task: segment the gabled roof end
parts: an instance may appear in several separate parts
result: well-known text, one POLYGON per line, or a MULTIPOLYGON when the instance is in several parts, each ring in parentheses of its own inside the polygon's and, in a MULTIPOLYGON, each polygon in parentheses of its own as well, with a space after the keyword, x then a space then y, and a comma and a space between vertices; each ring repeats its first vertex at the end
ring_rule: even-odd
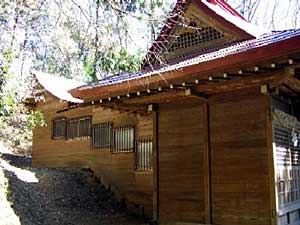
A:
POLYGON ((79 87, 86 84, 84 82, 68 79, 61 77, 60 77, 46 73, 34 70, 31 70, 31 74, 35 77, 38 83, 47 91, 53 95, 61 100, 74 103, 83 103, 83 100, 73 97, 68 91, 75 88, 79 87))

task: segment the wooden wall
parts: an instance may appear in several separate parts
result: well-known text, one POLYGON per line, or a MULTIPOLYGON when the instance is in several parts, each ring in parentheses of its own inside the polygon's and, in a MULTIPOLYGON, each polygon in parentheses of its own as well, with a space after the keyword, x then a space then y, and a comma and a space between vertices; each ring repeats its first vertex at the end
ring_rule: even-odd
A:
POLYGON ((33 166, 60 167, 86 167, 85 156, 90 148, 90 139, 80 140, 64 140, 66 139, 54 140, 52 138, 52 120, 58 117, 67 116, 65 117, 73 118, 92 114, 92 109, 93 108, 89 107, 73 110, 59 114, 55 113, 60 109, 67 106, 67 104, 59 101, 58 99, 48 93, 46 96, 46 101, 38 103, 37 109, 43 112, 47 125, 46 127, 38 127, 34 130, 33 135, 33 146, 32 159, 33 166))
POLYGON ((82 140, 55 140, 51 139, 52 131, 52 119, 62 116, 69 118, 73 118, 88 115, 92 115, 92 123, 108 122, 112 122, 113 126, 132 125, 136 125, 135 138, 148 137, 152 137, 152 115, 142 116, 135 114, 122 113, 118 111, 113 111, 99 107, 87 107, 75 109, 57 114, 56 111, 66 106, 66 103, 62 103, 57 99, 49 94, 46 97, 46 102, 38 104, 37 109, 43 111, 48 127, 39 127, 34 130, 33 147, 33 166, 42 167, 68 167, 91 168, 107 187, 109 187, 116 193, 119 198, 124 198, 131 207, 135 206, 139 208, 139 212, 144 211, 147 217, 152 217, 152 202, 153 180, 152 172, 136 172, 134 166, 134 153, 111 153, 109 149, 91 149, 90 139, 82 140))
MULTIPOLYGON (((145 213, 150 216, 152 216, 152 202, 153 180, 152 172, 134 172, 134 153, 110 153, 109 149, 101 149, 97 150, 92 150, 91 158, 89 165, 95 172, 98 175, 104 179, 103 182, 111 185, 114 190, 122 196, 126 197, 126 199, 137 204, 143 205, 145 208, 145 213)), ((152 137, 152 115, 144 116, 143 117, 137 114, 119 113, 121 112, 113 110, 100 108, 94 108, 93 115, 93 123, 108 122, 112 122, 114 126, 135 125, 136 139, 146 137, 152 137)))
MULTIPOLYGON (((207 104, 199 101, 187 101, 179 103, 168 103, 159 105, 158 118, 158 202, 159 221, 163 224, 182 223, 207 223, 210 207, 212 219, 211 224, 218 225, 272 225, 271 216, 272 188, 269 183, 272 178, 268 138, 270 101, 269 96, 261 95, 259 91, 255 92, 240 92, 212 97, 209 101, 209 121, 207 121, 207 104), (207 166, 208 141, 208 133, 210 137, 210 172, 207 166), (211 173, 211 189, 207 189, 207 175, 211 173), (211 191, 211 201, 207 201, 210 195, 211 191)), ((99 107, 88 107, 68 111, 57 115, 56 111, 65 105, 51 96, 47 96, 46 102, 38 104, 38 109, 43 111, 48 124, 46 128, 37 128, 34 132, 33 155, 33 166, 71 167, 87 167, 92 168, 105 184, 111 187, 119 197, 125 197, 129 204, 143 205, 147 216, 152 217, 153 189, 153 172, 135 172, 134 167, 134 153, 122 153, 114 154, 108 149, 91 149, 89 140, 51 140, 51 120, 58 116, 65 116, 69 118, 88 115, 93 115, 92 123, 112 122, 114 126, 129 125, 136 125, 136 138, 152 136, 153 128, 153 118, 151 114, 147 116, 123 113, 99 107)))
POLYGON ((204 162, 204 153, 207 141, 206 112, 206 105, 198 102, 193 102, 178 104, 161 104, 159 107, 158 122, 158 144, 159 154, 158 158, 159 208, 159 221, 163 224, 169 224, 187 222, 204 223, 205 219, 204 162))
POLYGON ((210 121, 211 159, 212 210, 212 224, 217 225, 271 225, 271 220, 270 187, 269 180, 272 173, 269 168, 269 159, 268 130, 270 104, 269 96, 260 95, 259 90, 257 93, 247 92, 241 92, 226 94, 212 98, 210 102, 210 121))
POLYGON ((282 96, 274 96, 272 99, 272 114, 273 121, 272 125, 273 131, 273 138, 275 170, 275 178, 278 213, 277 211, 278 219, 278 225, 296 225, 300 224, 300 154, 299 156, 300 147, 298 143, 297 144, 293 140, 293 134, 300 134, 300 123, 297 117, 300 108, 296 108, 295 102, 282 96))

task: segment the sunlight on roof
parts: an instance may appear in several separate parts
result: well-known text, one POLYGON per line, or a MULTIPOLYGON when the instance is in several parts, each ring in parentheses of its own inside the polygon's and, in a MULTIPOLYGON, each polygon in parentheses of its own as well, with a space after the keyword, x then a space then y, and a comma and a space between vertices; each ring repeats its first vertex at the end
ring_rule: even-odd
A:
POLYGON ((25 182, 30 183, 37 183, 39 181, 33 172, 23 169, 22 169, 15 167, 4 161, 1 161, 0 164, 1 167, 8 171, 10 171, 14 173, 17 177, 19 179, 25 182))

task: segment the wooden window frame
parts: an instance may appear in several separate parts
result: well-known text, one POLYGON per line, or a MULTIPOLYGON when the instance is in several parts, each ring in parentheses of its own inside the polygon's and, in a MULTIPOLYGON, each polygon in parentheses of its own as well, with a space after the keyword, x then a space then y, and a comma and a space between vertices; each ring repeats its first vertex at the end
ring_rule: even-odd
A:
POLYGON ((92 116, 80 116, 82 117, 71 118, 67 120, 67 124, 66 129, 67 130, 66 135, 66 139, 69 140, 76 140, 89 139, 91 137, 92 127, 92 116), (86 120, 88 119, 89 121, 89 134, 87 135, 82 135, 80 128, 80 121, 82 120, 86 120), (70 136, 70 128, 69 126, 71 122, 78 122, 76 134, 77 133, 74 137, 74 134, 71 138, 70 136))
POLYGON ((102 123, 92 124, 91 139, 91 145, 92 149, 110 149, 112 148, 113 138, 113 123, 111 122, 104 122, 106 123, 102 123), (97 135, 99 135, 101 136, 101 132, 104 132, 101 129, 108 129, 108 134, 105 135, 108 137, 109 137, 108 143, 107 145, 102 143, 101 142, 106 142, 102 139, 96 138, 96 132, 100 132, 100 134, 98 133, 97 135), (99 129, 101 130, 96 131, 97 128, 101 128, 99 129), (99 143, 100 141, 100 144, 99 143))
POLYGON ((133 153, 135 150, 135 126, 131 125, 127 125, 125 126, 113 127, 112 132, 112 145, 111 152, 114 153, 133 153), (116 142, 120 141, 120 137, 121 135, 121 138, 125 138, 125 142, 124 140, 119 143, 116 142), (128 132, 132 132, 132 140, 129 140, 130 136, 130 133, 128 132), (124 132, 119 135, 116 134, 116 132, 124 132), (128 133, 125 132, 127 131, 128 133), (127 141, 126 139, 127 137, 127 141))
POLYGON ((140 172, 152 172, 153 164, 152 166, 153 148, 153 143, 152 138, 141 138, 136 141, 135 154, 135 171, 140 172))
POLYGON ((54 118, 51 123, 52 125, 52 136, 51 138, 55 140, 65 139, 67 134, 67 118, 65 117, 56 117, 58 118, 54 118), (65 128, 64 135, 62 136, 56 136, 55 131, 56 125, 54 124, 58 121, 64 121, 65 128))

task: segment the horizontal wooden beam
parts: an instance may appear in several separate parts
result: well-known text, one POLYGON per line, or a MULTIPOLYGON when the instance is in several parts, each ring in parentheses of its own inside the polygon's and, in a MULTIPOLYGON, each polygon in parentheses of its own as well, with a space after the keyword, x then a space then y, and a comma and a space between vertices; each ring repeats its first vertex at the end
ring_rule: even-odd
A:
POLYGON ((57 113, 60 113, 68 111, 79 108, 90 106, 100 107, 108 109, 117 110, 123 112, 142 113, 140 114, 148 113, 148 107, 147 105, 137 104, 128 104, 113 102, 101 103, 103 104, 98 103, 94 103, 88 102, 89 103, 76 104, 57 111, 57 113))
POLYGON ((288 77, 283 83, 289 87, 290 89, 295 91, 296 93, 300 94, 300 80, 295 77, 288 77))
POLYGON ((121 103, 115 102, 117 103, 105 103, 97 106, 99 106, 100 107, 112 109, 112 110, 116 110, 128 112, 145 113, 149 112, 148 111, 148 107, 147 105, 139 104, 121 103))
POLYGON ((167 102, 173 99, 177 99, 178 98, 192 96, 191 89, 187 89, 177 90, 174 89, 169 91, 163 92, 156 94, 138 97, 139 98, 125 99, 124 98, 123 103, 129 104, 127 103, 136 104, 143 104, 162 103, 167 102))
POLYGON ((242 78, 238 78, 216 84, 203 84, 198 85, 195 89, 196 92, 208 94, 213 94, 241 89, 244 88, 248 88, 258 86, 265 84, 267 84, 273 87, 274 87, 285 81, 285 79, 286 79, 291 76, 288 72, 287 74, 287 69, 282 69, 275 72, 266 73, 262 74, 258 74, 242 78))

